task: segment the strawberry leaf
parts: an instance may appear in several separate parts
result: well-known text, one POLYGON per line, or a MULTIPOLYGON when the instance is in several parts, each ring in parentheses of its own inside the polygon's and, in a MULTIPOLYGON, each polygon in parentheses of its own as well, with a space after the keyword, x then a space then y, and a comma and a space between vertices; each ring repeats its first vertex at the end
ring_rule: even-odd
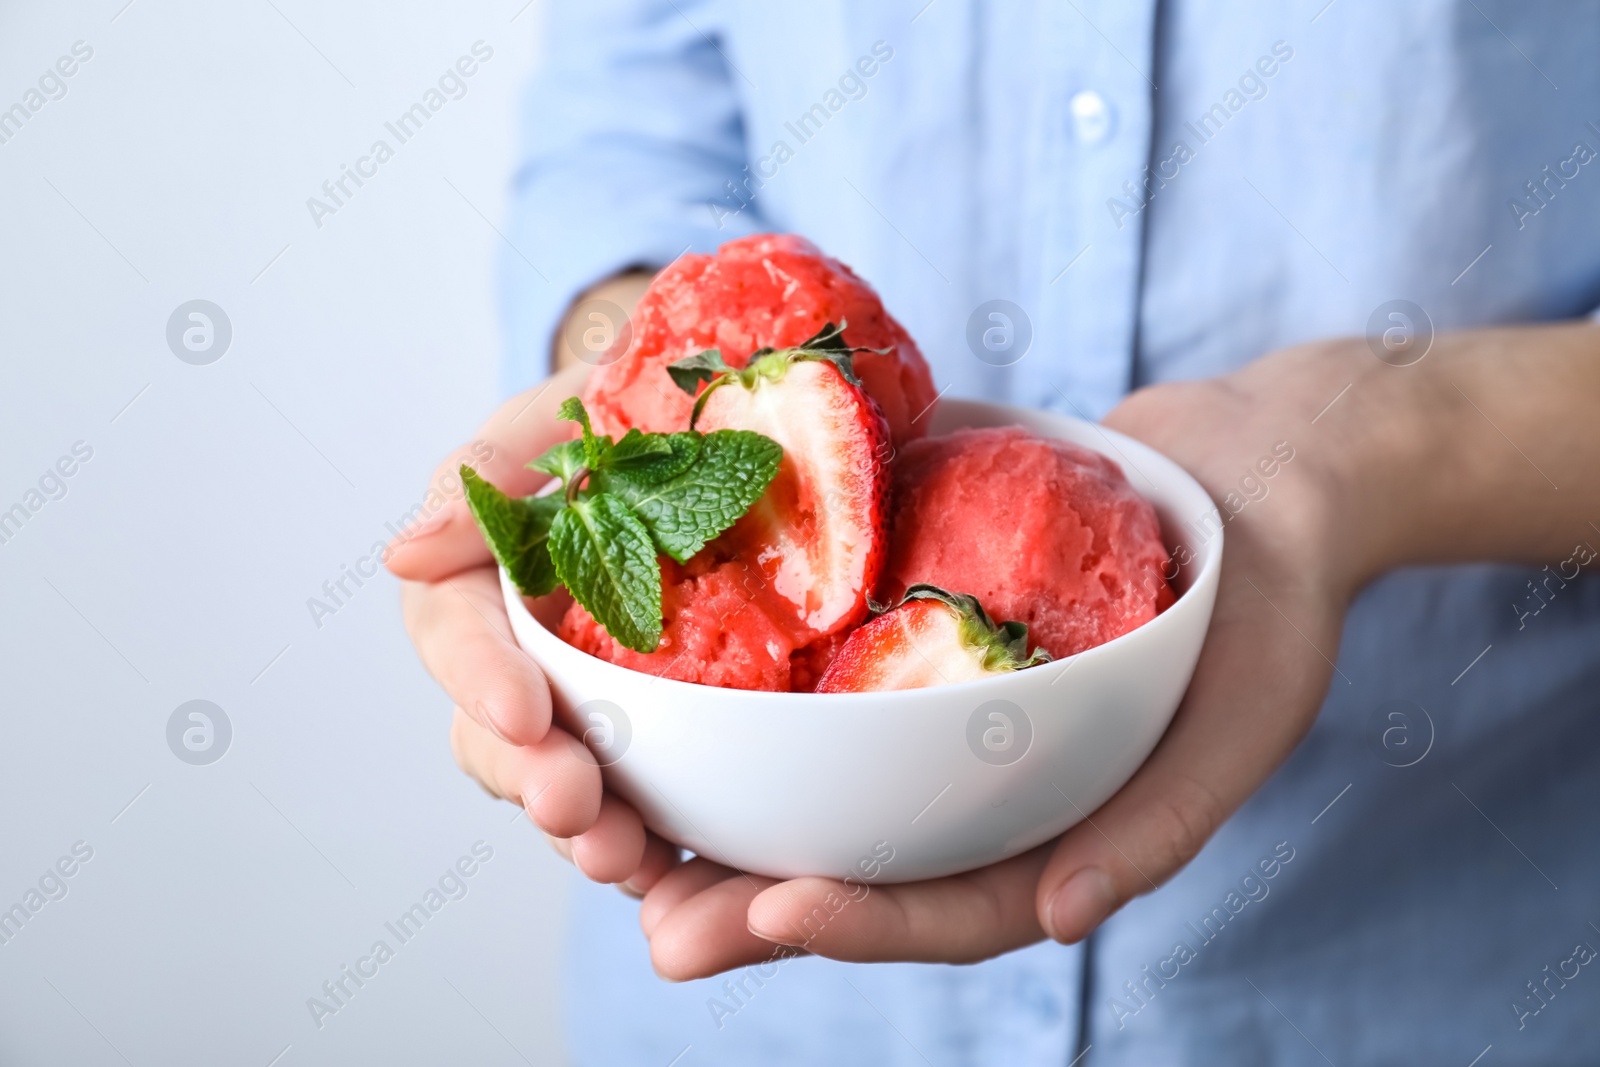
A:
POLYGON ((655 650, 662 634, 662 598, 659 560, 647 528, 619 497, 603 492, 580 497, 558 512, 550 528, 549 551, 557 576, 577 600, 620 644, 645 654, 655 650))
POLYGON ((481 478, 472 468, 463 465, 460 470, 469 506, 495 559, 503 566, 524 595, 534 597, 547 595, 559 584, 548 548, 548 539, 553 519, 564 505, 560 495, 538 497, 512 498, 481 478))
POLYGON ((919 599, 931 599, 940 601, 961 613, 974 615, 984 623, 992 628, 992 622, 977 598, 968 594, 953 593, 930 583, 916 583, 907 587, 900 604, 919 599))
POLYGON ((900 604, 914 600, 929 599, 941 602, 960 615, 962 640, 974 653, 981 657, 985 668, 991 671, 1016 670, 1051 661, 1051 656, 1042 647, 1028 653, 1028 626, 1018 620, 996 625, 976 597, 966 594, 950 592, 929 583, 917 583, 908 587, 900 604))
POLYGON ((732 371, 717 348, 710 348, 668 364, 667 372, 677 386, 690 396, 695 396, 701 383, 708 382, 722 374, 732 371))
POLYGON ((796 347, 803 350, 816 351, 834 350, 839 351, 853 351, 844 343, 843 332, 847 323, 843 322, 836 324, 828 322, 819 332, 796 347))
POLYGON ((892 348, 874 349, 846 344, 842 334, 848 324, 842 320, 836 325, 830 321, 817 333, 792 350, 793 360, 818 359, 831 362, 838 368, 845 379, 855 386, 862 385, 853 370, 853 357, 855 353, 868 352, 886 355, 892 348))
POLYGON ((1037 648, 1030 654, 1028 650, 1028 626, 1020 621, 1009 621, 999 626, 999 637, 1010 661, 1018 669, 1052 661, 1051 655, 1042 647, 1037 648))
POLYGON ((625 502, 644 524, 660 550, 680 562, 685 562, 741 517, 760 498, 777 472, 783 449, 773 440, 752 431, 720 430, 701 437, 698 458, 677 476, 652 484, 619 470, 600 471, 592 478, 596 488, 625 502))

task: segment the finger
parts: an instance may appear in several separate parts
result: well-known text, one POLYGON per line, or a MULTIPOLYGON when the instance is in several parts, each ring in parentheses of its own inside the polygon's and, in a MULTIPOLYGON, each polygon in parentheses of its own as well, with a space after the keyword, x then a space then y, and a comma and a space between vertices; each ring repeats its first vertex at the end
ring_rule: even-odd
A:
POLYGON ((1036 905, 1041 924, 1055 940, 1079 941, 1132 897, 1155 889, 1189 862, 1232 812, 1259 787, 1304 735, 1326 690, 1336 652, 1338 613, 1289 581, 1277 586, 1256 576, 1255 583, 1230 579, 1226 569, 1212 624, 1190 688, 1169 729, 1146 763, 1113 797, 1062 838, 1039 883, 1036 905))
POLYGON ((771 879, 735 873, 682 901, 662 915, 649 936, 652 964, 658 975, 671 981, 683 981, 715 974, 737 967, 757 963, 792 952, 752 934, 745 921, 751 901, 763 890, 777 883, 771 879))
POLYGON ((696 856, 683 863, 660 879, 646 894, 640 913, 641 928, 648 938, 662 918, 675 907, 707 888, 737 874, 732 869, 704 858, 696 856))
POLYGON ((494 795, 520 804, 539 828, 556 837, 572 838, 593 827, 601 809, 602 786, 600 770, 593 756, 580 741, 560 729, 553 729, 533 745, 512 745, 502 741, 458 708, 452 723, 451 744, 459 766, 494 795))
POLYGON ((544 836, 551 848, 570 863, 572 859, 571 838, 559 838, 545 832, 544 836))
POLYGON ((652 833, 647 833, 644 854, 635 873, 620 884, 619 888, 629 895, 642 899, 662 878, 682 864, 681 850, 675 845, 652 833))
POLYGON ((625 881, 637 871, 644 854, 646 841, 643 823, 637 812, 628 804, 611 794, 603 794, 598 814, 592 826, 581 834, 571 839, 571 859, 581 872, 593 881, 610 884, 625 881))
MULTIPOLYGON (((641 899, 667 873, 682 863, 680 848, 645 830, 642 854, 632 874, 616 881, 619 891, 635 899, 641 899)), ((545 838, 552 849, 569 862, 574 862, 573 844, 576 839, 559 838, 546 833, 545 838)))
POLYGON ((428 492, 418 504, 418 519, 389 543, 386 564, 393 574, 405 579, 433 581, 491 559, 461 492, 458 469, 463 463, 512 496, 528 495, 549 480, 547 475, 526 468, 526 464, 548 448, 575 435, 575 424, 557 418, 557 409, 564 400, 580 392, 590 368, 579 363, 503 404, 479 429, 473 442, 454 450, 436 470, 428 492))
POLYGON ((888 886, 813 877, 778 883, 752 899, 746 920, 751 931, 763 940, 801 948, 818 955, 857 962, 906 961, 975 962, 1037 941, 1042 935, 1033 907, 1038 878, 1049 857, 1048 845, 965 875, 888 886))
POLYGON ((532 744, 544 737, 551 724, 551 698, 548 684, 538 665, 517 645, 510 627, 496 570, 482 566, 437 583, 405 582, 402 592, 405 623, 425 667, 456 704, 497 736, 516 744, 532 744))

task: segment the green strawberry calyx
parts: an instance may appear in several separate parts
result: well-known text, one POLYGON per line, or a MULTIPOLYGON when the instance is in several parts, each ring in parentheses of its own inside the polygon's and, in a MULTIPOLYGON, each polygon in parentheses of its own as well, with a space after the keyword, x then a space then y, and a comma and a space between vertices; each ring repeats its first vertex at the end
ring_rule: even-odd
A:
POLYGON ((932 600, 943 604, 959 616, 959 631, 963 646, 978 657, 987 672, 1000 672, 1018 670, 1052 661, 1052 656, 1042 648, 1036 648, 1030 653, 1028 649, 1028 626, 1018 620, 996 624, 976 597, 962 593, 953 593, 930 583, 917 583, 908 587, 898 606, 920 600, 932 600))
POLYGON ((809 361, 831 362, 850 384, 860 387, 861 383, 854 373, 853 355, 860 352, 887 353, 891 348, 875 349, 847 345, 842 337, 846 322, 835 323, 829 322, 816 334, 796 346, 788 348, 763 347, 755 351, 741 370, 728 366, 719 348, 709 348, 669 364, 667 370, 674 383, 687 394, 697 398, 690 419, 691 429, 695 425, 707 400, 714 390, 731 382, 738 382, 749 389, 761 383, 781 380, 794 363, 809 361))

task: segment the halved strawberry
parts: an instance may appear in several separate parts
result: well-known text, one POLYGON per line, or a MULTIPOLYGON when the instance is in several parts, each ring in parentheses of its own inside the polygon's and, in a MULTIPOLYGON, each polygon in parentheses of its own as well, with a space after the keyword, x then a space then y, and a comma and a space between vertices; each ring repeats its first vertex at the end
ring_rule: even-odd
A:
POLYGON ((840 339, 841 327, 830 326, 798 348, 758 351, 743 370, 729 369, 714 348, 671 365, 670 374, 692 396, 703 381, 690 425, 706 430, 737 429, 759 431, 784 449, 779 471, 760 500, 718 540, 717 547, 758 572, 777 596, 793 605, 797 619, 796 645, 833 634, 860 621, 867 613, 867 598, 878 579, 885 559, 889 440, 885 418, 851 372, 851 352, 840 339))
POLYGON ((910 587, 900 604, 853 632, 815 688, 818 693, 899 690, 956 683, 1014 671, 1051 659, 1042 648, 1028 654, 1027 625, 1011 621, 997 626, 973 596, 951 593, 932 585, 921 584, 910 587))

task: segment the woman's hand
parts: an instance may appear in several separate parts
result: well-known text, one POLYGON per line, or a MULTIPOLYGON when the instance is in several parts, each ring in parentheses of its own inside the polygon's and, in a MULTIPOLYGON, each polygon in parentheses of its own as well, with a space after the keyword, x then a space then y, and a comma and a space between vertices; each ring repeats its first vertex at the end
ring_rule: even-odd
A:
POLYGON ((1176 873, 1280 764, 1310 727, 1330 683, 1345 608, 1369 565, 1356 551, 1365 542, 1350 532, 1365 516, 1353 504, 1356 437, 1338 407, 1312 422, 1345 385, 1381 366, 1359 341, 1308 347, 1276 355, 1220 380, 1150 387, 1131 396, 1105 420, 1107 425, 1152 444, 1192 472, 1228 514, 1223 570, 1213 621, 1192 684, 1171 725, 1148 761, 1111 800, 1056 841, 976 872, 919 883, 873 886, 864 897, 832 878, 805 878, 779 883, 695 859, 664 875, 646 895, 640 916, 658 973, 675 980, 699 977, 773 957, 784 945, 843 960, 972 962, 1050 937, 1069 942, 1081 939, 1132 897, 1152 890, 1176 873), (830 892, 850 902, 810 935, 805 923, 830 892))
MULTIPOLYGON (((1158 887, 1192 859, 1226 819, 1272 774, 1308 730, 1336 673, 1337 645, 1347 604, 1366 582, 1395 565, 1476 560, 1560 559, 1599 529, 1588 511, 1600 494, 1600 437, 1592 428, 1600 402, 1600 328, 1573 323, 1465 333, 1438 338, 1423 363, 1399 368, 1381 363, 1361 339, 1330 341, 1278 352, 1223 378, 1140 389, 1109 415, 1105 424, 1149 443, 1195 474, 1225 514, 1226 548, 1213 621, 1189 691, 1153 755, 1117 794, 1058 840, 980 871, 919 883, 875 886, 864 896, 826 877, 777 881, 730 870, 700 857, 679 864, 677 850, 644 830, 636 812, 601 791, 598 767, 580 743, 554 726, 544 677, 511 638, 490 558, 462 502, 397 545, 389 567, 406 580, 407 620, 424 661, 458 704, 452 740, 461 766, 494 794, 519 801, 584 873, 645 895, 640 917, 658 973, 682 981, 803 950, 843 960, 975 962, 1042 939, 1078 941, 1131 898, 1158 887), (811 936, 805 922, 830 893, 851 901, 811 936)), ((495 457, 478 467, 511 492, 531 492, 542 479, 520 464, 563 436, 553 409, 581 380, 563 373, 546 392, 514 399, 483 427, 495 457)))
MULTIPOLYGON (((633 808, 603 792, 599 767, 583 743, 553 723, 550 691, 540 667, 516 644, 504 606, 496 567, 463 499, 451 498, 429 518, 392 543, 387 567, 402 579, 405 620, 423 663, 456 704, 449 737, 459 766, 493 795, 519 803, 559 851, 591 878, 641 894, 678 861, 678 851, 647 832, 633 808)), ((483 425, 474 444, 457 450, 441 465, 433 484, 450 484, 463 460, 513 496, 532 493, 548 479, 523 464, 569 435, 570 425, 555 417, 559 402, 579 391, 588 368, 579 364, 505 404, 483 425)))
POLYGON ((1278 767, 1311 726, 1329 684, 1347 684, 1333 666, 1346 606, 1366 582, 1395 566, 1480 560, 1552 562, 1600 535, 1594 502, 1600 499, 1600 329, 1587 321, 1467 332, 1438 337, 1415 365, 1388 366, 1362 338, 1336 340, 1284 350, 1217 380, 1160 385, 1135 392, 1104 421, 1156 447, 1196 475, 1225 514, 1226 545, 1215 613, 1191 685, 1169 728, 1147 762, 1106 804, 1054 842, 977 872, 920 883, 876 886, 838 911, 812 936, 797 934, 829 893, 851 899, 846 886, 830 879, 804 878, 782 883, 741 875, 698 858, 664 875, 645 897, 641 918, 658 972, 676 980, 708 975, 798 948, 844 960, 978 961, 1041 939, 1080 940, 1132 897, 1153 890, 1186 865, 1220 826, 1278 767))

